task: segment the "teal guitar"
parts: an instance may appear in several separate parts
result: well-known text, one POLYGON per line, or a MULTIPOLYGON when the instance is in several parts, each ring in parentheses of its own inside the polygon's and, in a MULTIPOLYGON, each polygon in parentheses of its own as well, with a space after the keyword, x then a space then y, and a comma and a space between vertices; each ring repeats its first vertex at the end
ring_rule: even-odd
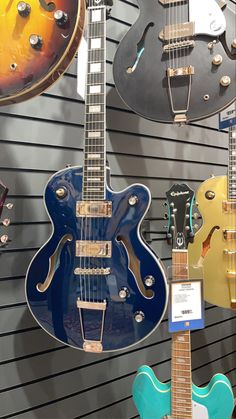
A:
MULTIPOLYGON (((164 384, 159 381, 150 367, 145 365, 140 367, 133 384, 133 398, 141 419, 190 419, 230 419, 234 408, 234 398, 230 382, 223 374, 218 374, 214 375, 207 387, 200 388, 192 384, 191 363, 191 346, 190 331, 184 330, 172 334, 172 350, 171 383, 164 384)), ((167 194, 169 223, 167 236, 173 247, 172 254, 173 265, 172 272, 172 278, 184 280, 188 281, 188 254, 187 247, 189 242, 193 240, 194 234, 192 227, 192 206, 194 198, 194 193, 189 189, 187 185, 174 185, 167 194)))

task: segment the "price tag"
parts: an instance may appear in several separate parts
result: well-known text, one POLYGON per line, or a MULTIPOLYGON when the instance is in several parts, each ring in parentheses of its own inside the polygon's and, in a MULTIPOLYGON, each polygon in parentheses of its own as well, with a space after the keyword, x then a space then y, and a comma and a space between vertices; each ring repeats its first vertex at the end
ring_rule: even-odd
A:
POLYGON ((236 125, 236 105, 235 103, 220 113, 219 114, 219 129, 223 129, 236 125))
POLYGON ((190 281, 171 281, 170 286, 170 293, 169 316, 169 331, 173 332, 198 329, 204 328, 204 309, 202 287, 202 280, 192 280, 190 281))

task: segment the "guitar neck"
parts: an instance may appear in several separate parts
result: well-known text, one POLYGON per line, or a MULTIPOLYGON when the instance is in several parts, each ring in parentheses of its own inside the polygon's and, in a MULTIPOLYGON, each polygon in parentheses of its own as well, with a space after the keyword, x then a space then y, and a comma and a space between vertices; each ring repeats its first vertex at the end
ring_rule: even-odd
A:
POLYGON ((229 156, 228 175, 228 199, 236 199, 236 126, 233 126, 229 128, 229 156))
MULTIPOLYGON (((172 405, 171 418, 176 419, 180 418, 183 419, 192 418, 192 384, 191 361, 191 348, 190 331, 184 331, 182 332, 177 332, 172 334, 172 358, 171 375, 172 379, 171 390, 172 405)), ((173 279, 188 280, 188 254, 187 250, 172 250, 173 271, 172 273, 173 279)))
POLYGON ((106 84, 105 69, 106 65, 105 61, 106 57, 106 8, 103 0, 99 2, 95 0, 89 0, 88 13, 88 53, 87 76, 86 88, 85 111, 85 129, 84 152, 83 200, 94 201, 98 201, 106 199, 105 198, 106 152, 105 128, 106 114, 106 84))

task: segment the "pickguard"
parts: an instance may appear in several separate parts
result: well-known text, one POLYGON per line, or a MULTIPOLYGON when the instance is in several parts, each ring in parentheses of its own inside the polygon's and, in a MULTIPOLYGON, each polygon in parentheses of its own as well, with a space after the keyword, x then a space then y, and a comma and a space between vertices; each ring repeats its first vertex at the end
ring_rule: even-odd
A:
POLYGON ((189 21, 194 22, 195 26, 195 35, 199 35, 199 34, 212 36, 216 36, 216 37, 221 35, 225 32, 226 28, 226 20, 224 15, 221 9, 215 0, 189 0, 189 21))
POLYGON ((192 412, 192 419, 209 419, 208 411, 206 407, 202 405, 197 403, 198 402, 193 401, 192 404, 193 409, 192 412))

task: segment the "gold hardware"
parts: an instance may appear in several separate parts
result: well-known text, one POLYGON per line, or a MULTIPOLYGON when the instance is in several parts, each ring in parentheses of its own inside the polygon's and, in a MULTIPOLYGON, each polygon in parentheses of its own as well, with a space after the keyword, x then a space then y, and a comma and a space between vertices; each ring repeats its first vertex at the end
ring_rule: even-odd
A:
POLYGON ((78 298, 77 301, 77 308, 82 309, 99 310, 103 311, 106 310, 106 305, 107 305, 106 301, 100 302, 83 301, 78 298))
POLYGON ((216 196, 214 191, 208 190, 205 194, 206 199, 211 200, 213 200, 215 197, 216 196))
POLYGON ((236 271, 234 271, 228 270, 227 273, 227 278, 230 279, 236 279, 236 271))
POLYGON ((130 196, 128 201, 130 206, 135 206, 136 205, 138 201, 138 197, 134 195, 133 195, 131 196, 130 196))
POLYGON ((182 38, 186 37, 187 38, 193 36, 195 33, 195 26, 194 22, 186 22, 184 23, 178 24, 165 26, 163 31, 160 32, 159 36, 161 40, 163 40, 168 41, 174 39, 182 38))
POLYGON ((167 71, 167 76, 170 77, 187 76, 193 75, 195 74, 194 69, 194 67, 190 65, 191 66, 176 68, 168 68, 167 71))
POLYGON ((217 40, 213 40, 212 42, 208 43, 208 49, 212 50, 216 44, 217 42, 217 40))
POLYGON ((96 353, 101 353, 103 351, 103 347, 101 342, 94 341, 90 341, 86 340, 83 344, 83 349, 85 352, 96 353))
POLYGON ((134 73, 132 72, 134 71, 132 67, 128 67, 126 71, 128 74, 134 73))
POLYGON ((209 94, 205 94, 203 97, 204 101, 208 101, 210 98, 209 94))
POLYGON ((83 344, 83 348, 85 352, 94 352, 94 353, 98 352, 102 352, 103 348, 102 342, 103 336, 104 326, 105 316, 106 306, 107 304, 105 299, 103 302, 95 302, 79 300, 81 299, 79 297, 77 300, 77 307, 79 310, 80 321, 82 336, 84 342, 83 344), (100 339, 96 341, 87 340, 85 337, 84 324, 83 325, 82 309, 97 310, 103 311, 102 312, 101 327, 100 339))
POLYGON ((236 48, 236 37, 232 42, 232 48, 236 48))
POLYGON ((213 64, 216 66, 218 66, 222 64, 223 60, 222 56, 219 54, 218 54, 214 56, 212 61, 212 65, 213 64))
POLYGON ((111 273, 111 269, 109 268, 75 268, 74 273, 76 275, 109 275, 111 273))
POLYGON ((228 256, 231 256, 236 255, 236 249, 235 251, 233 250, 224 249, 224 254, 228 256))
POLYGON ((110 241, 86 241, 80 240, 82 241, 76 241, 76 256, 79 257, 93 257, 110 258, 112 253, 112 242, 110 241))
POLYGON ((195 41, 191 40, 186 40, 182 41, 178 41, 173 43, 167 44, 163 46, 163 52, 166 53, 167 53, 174 50, 187 48, 188 47, 195 47, 195 41))
POLYGON ((232 213, 236 211, 236 202, 230 201, 224 201, 222 202, 223 210, 223 211, 228 213, 232 213))
POLYGON ((220 79, 220 83, 223 87, 227 87, 229 86, 231 82, 231 78, 228 76, 224 76, 220 79))
POLYGON ((79 217, 93 217, 97 218, 102 217, 106 217, 108 218, 112 216, 112 202, 110 201, 78 201, 76 204, 76 216, 79 217))
POLYGON ((63 187, 62 187, 56 190, 56 196, 61 199, 64 198, 67 194, 67 190, 63 187))
POLYGON ((177 114, 176 116, 175 114, 174 122, 177 124, 182 125, 180 124, 185 124, 187 121, 187 116, 184 114, 177 114))
POLYGON ((224 239, 228 241, 231 241, 236 240, 236 230, 224 230, 223 233, 224 239))
POLYGON ((64 236, 63 236, 59 242, 55 251, 51 257, 49 259, 49 270, 46 278, 43 283, 39 283, 36 285, 36 289, 40 292, 42 293, 46 291, 49 287, 51 283, 55 273, 58 267, 58 263, 62 249, 67 241, 72 241, 73 237, 69 234, 68 234, 64 236))

